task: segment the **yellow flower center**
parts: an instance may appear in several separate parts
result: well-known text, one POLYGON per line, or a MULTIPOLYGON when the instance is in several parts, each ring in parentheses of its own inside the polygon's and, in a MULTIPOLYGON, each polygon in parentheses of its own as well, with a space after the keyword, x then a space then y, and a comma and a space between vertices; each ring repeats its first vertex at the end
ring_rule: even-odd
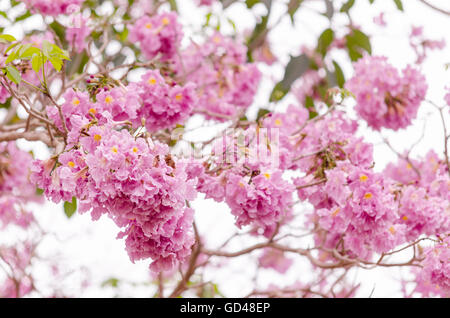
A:
POLYGON ((72 103, 75 107, 76 106, 80 104, 80 102, 78 98, 74 98, 72 101, 72 103))
POLYGON ((132 150, 135 154, 138 150, 138 148, 137 147, 133 147, 132 150))
POLYGON ((70 160, 67 164, 69 167, 74 168, 75 167, 75 163, 71 161, 70 160))
POLYGON ((367 181, 368 180, 368 176, 364 175, 361 175, 360 177, 360 181, 363 182, 367 181))
POLYGON ((408 169, 412 169, 412 165, 409 163, 407 163, 406 168, 408 169))
POLYGON ((169 24, 170 22, 168 18, 166 17, 165 16, 162 20, 162 24, 165 26, 169 24))
POLYGON ((111 149, 112 152, 117 153, 118 152, 118 148, 115 146, 114 145, 111 149))
POLYGON ((245 186, 242 182, 239 182, 239 186, 242 188, 246 187, 245 186))
POLYGON ((148 29, 151 29, 153 27, 151 23, 148 23, 144 26, 148 29))
POLYGON ((217 44, 221 42, 221 38, 219 36, 215 36, 213 39, 213 41, 217 44))
POLYGON ((371 199, 373 197, 372 193, 369 192, 364 195, 364 199, 371 199))
POLYGON ((176 95, 175 98, 176 101, 181 101, 183 97, 184 96, 180 93, 176 95))
POLYGON ((94 136, 94 140, 98 142, 100 141, 102 137, 100 136, 102 135, 96 134, 94 136))
POLYGON ((266 179, 270 179, 271 175, 268 173, 264 173, 264 176, 266 179))
POLYGON ((277 126, 281 126, 282 124, 282 123, 281 119, 276 119, 275 122, 276 127, 277 126))
POLYGON ((338 208, 332 213, 332 217, 338 216, 336 215, 340 212, 340 208, 338 208))
POLYGON ((95 114, 97 112, 94 108, 90 108, 89 111, 91 114, 95 114))
POLYGON ((155 78, 152 77, 148 79, 148 83, 151 85, 157 84, 155 83, 157 82, 155 78))
POLYGON ((110 104, 112 101, 113 103, 113 98, 112 97, 108 95, 105 99, 105 103, 110 104))
POLYGON ((402 218, 405 222, 406 220, 407 222, 408 218, 407 216, 403 216, 402 218))
POLYGON ((389 230, 391 234, 395 234, 396 231, 394 227, 392 225, 389 229, 389 230))

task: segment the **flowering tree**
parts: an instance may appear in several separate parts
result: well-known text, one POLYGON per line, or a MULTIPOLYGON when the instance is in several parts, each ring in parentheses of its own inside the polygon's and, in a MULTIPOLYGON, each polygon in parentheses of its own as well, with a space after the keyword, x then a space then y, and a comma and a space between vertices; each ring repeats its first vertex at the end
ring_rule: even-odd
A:
MULTIPOLYGON (((421 26, 411 26, 410 49, 417 58, 404 67, 393 65, 387 57, 372 54, 371 37, 351 19, 356 1, 269 0, 223 1, 139 1, 28 0, 7 2, 2 14, 0 99, 2 110, 0 129, 0 221, 3 233, 13 233, 14 240, 0 243, 0 297, 64 296, 59 286, 39 290, 31 267, 42 266, 65 279, 55 259, 42 259, 36 251, 40 241, 51 234, 40 227, 38 206, 47 200, 62 204, 69 219, 74 213, 90 213, 94 221, 105 215, 113 220, 131 261, 145 260, 149 265, 156 296, 223 296, 211 272, 245 256, 254 266, 255 278, 249 296, 290 297, 353 297, 362 283, 353 281, 351 274, 359 268, 404 268, 409 270, 400 287, 405 296, 450 296, 450 167, 448 150, 450 90, 441 101, 429 97, 427 81, 421 69, 431 51, 445 48, 444 39, 427 39, 421 26), (290 19, 293 27, 301 10, 310 10, 311 18, 328 20, 329 27, 322 30, 313 45, 301 47, 293 56, 277 56, 269 38, 279 25, 290 19), (419 109, 426 108, 440 117, 442 147, 417 156, 412 152, 421 139, 403 152, 395 150, 386 134, 418 126, 419 109), (235 230, 218 246, 210 245, 211 233, 202 233, 196 224, 196 199, 222 201, 235 221, 235 230), (263 270, 285 273, 301 263, 306 266, 300 279, 289 284, 261 286, 256 276, 263 270), (374 165, 373 143, 367 135, 379 135, 398 158, 384 166, 374 165), (251 31, 239 30, 237 22, 225 16, 234 6, 257 16, 251 31), (44 144, 52 154, 41 161, 20 148, 19 140, 44 144), (204 16, 196 25, 188 25, 180 9, 189 2, 204 16), (27 30, 22 23, 33 19, 38 27, 27 30), (7 32, 23 30, 17 38, 7 32), (260 91, 267 92, 267 98, 258 98, 260 91), (282 11, 274 21, 274 10, 282 11)), ((427 1, 416 0, 437 14, 449 16, 450 12, 427 1)), ((383 11, 372 21, 381 28, 390 28, 383 11)), ((401 0, 393 0, 390 4, 407 15, 401 0)), ((106 284, 118 285, 114 278, 106 284)))

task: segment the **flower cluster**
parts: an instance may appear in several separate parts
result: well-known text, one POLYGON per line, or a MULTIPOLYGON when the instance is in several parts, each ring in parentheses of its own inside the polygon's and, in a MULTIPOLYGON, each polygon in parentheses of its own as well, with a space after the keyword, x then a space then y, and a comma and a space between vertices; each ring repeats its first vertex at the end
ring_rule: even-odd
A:
POLYGON ((56 1, 48 0, 23 0, 27 6, 29 10, 47 15, 56 16, 60 14, 65 14, 71 6, 79 6, 86 0, 60 0, 56 1))
POLYGON ((288 269, 292 266, 293 260, 285 256, 283 252, 277 249, 265 248, 262 254, 259 258, 259 263, 262 268, 270 268, 282 274, 286 273, 288 269))
POLYGON ((261 75, 255 64, 250 63, 246 63, 246 47, 232 39, 224 36, 219 33, 215 33, 204 43, 200 45, 193 43, 186 50, 181 53, 181 57, 177 59, 175 70, 181 78, 189 74, 189 81, 196 83, 197 87, 198 101, 197 111, 205 113, 208 118, 213 118, 217 120, 222 120, 240 113, 246 109, 252 102, 260 81, 261 75))
POLYGON ((66 29, 66 39, 70 46, 75 52, 80 53, 87 48, 87 43, 86 39, 91 32, 91 28, 87 25, 88 23, 88 18, 83 17, 81 14, 72 16, 71 26, 66 29))
POLYGON ((420 293, 425 297, 429 297, 435 295, 439 295, 442 297, 450 297, 450 236, 443 239, 433 247, 427 247, 424 251, 424 259, 422 262, 423 268, 420 270, 415 270, 416 276, 416 286, 414 291, 420 293))
MULTIPOLYGON (((145 119, 147 131, 155 131, 161 129, 174 127, 177 124, 183 123, 191 114, 196 103, 196 96, 194 90, 195 85, 190 82, 183 86, 179 86, 174 83, 172 85, 168 84, 158 71, 149 71, 142 76, 142 80, 136 86, 136 91, 139 95, 141 106, 138 111, 136 119, 134 121, 136 125, 140 125, 142 117, 145 119)), ((133 121, 133 117, 130 117, 133 121)))
POLYGON ((386 57, 375 57, 367 56, 357 61, 354 65, 355 74, 346 84, 346 88, 352 92, 356 97, 357 104, 356 110, 360 117, 367 121, 368 125, 374 129, 379 130, 383 127, 395 130, 407 127, 416 116, 420 103, 424 100, 427 89, 427 85, 424 77, 416 70, 409 66, 404 69, 400 75, 396 68, 389 64, 386 57))
POLYGON ((181 42, 183 35, 181 26, 177 21, 177 14, 172 12, 150 16, 144 16, 138 19, 130 29, 129 32, 129 41, 139 43, 142 53, 147 59, 151 59, 160 54, 163 60, 169 60, 174 57, 181 42))
MULTIPOLYGON (((193 200, 196 194, 194 180, 188 180, 182 164, 178 165, 169 154, 167 146, 144 138, 135 138, 126 130, 116 130, 114 121, 109 120, 103 125, 95 125, 92 121, 85 124, 77 142, 57 157, 52 158, 45 162, 36 161, 33 170, 32 180, 40 187, 44 189, 46 196, 56 202, 61 200, 70 201, 73 195, 80 200, 80 212, 89 211, 94 219, 98 219, 101 215, 106 214, 113 219, 118 226, 126 229, 118 236, 126 238, 126 247, 132 261, 152 257, 151 269, 157 271, 171 269, 179 261, 183 261, 190 253, 190 247, 194 243, 192 229, 193 211, 186 207, 186 200, 193 200)), ((105 110, 103 114, 109 114, 105 110)))
POLYGON ((32 161, 32 157, 30 153, 18 149, 14 142, 0 142, 0 226, 5 227, 9 224, 15 224, 24 228, 28 227, 34 219, 33 215, 25 209, 23 205, 27 201, 37 201, 36 189, 29 181, 30 168, 32 161))
MULTIPOLYGON (((126 87, 102 87, 95 96, 96 101, 92 102, 88 93, 81 91, 69 90, 64 93, 64 102, 61 107, 65 120, 66 127, 69 131, 69 141, 76 141, 83 127, 93 118, 100 124, 104 124, 109 121, 128 121, 134 124, 135 129, 144 123, 148 131, 155 131, 160 129, 171 128, 183 123, 190 115, 196 100, 193 85, 189 83, 184 86, 172 85, 166 82, 158 71, 148 71, 138 83, 131 83, 126 87)), ((49 117, 62 132, 64 128, 58 108, 54 106, 47 106, 46 110, 49 117)), ((94 78, 87 81, 94 81, 94 78)))

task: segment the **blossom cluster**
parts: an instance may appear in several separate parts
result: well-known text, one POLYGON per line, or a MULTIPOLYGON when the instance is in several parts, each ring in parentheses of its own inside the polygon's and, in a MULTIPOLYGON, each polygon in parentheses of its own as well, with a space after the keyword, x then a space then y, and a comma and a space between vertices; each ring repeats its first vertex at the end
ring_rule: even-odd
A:
POLYGON ((196 83, 197 87, 196 91, 198 96, 198 100, 196 111, 206 114, 206 117, 221 121, 241 113, 252 103, 255 94, 261 77, 261 73, 255 64, 246 62, 246 58, 247 49, 244 45, 234 40, 219 33, 215 33, 201 45, 193 43, 179 55, 182 55, 176 60, 175 69, 177 76, 182 77, 188 76, 189 81, 196 83))
MULTIPOLYGON (((95 102, 93 102, 88 93, 84 91, 67 90, 64 94, 64 102, 61 107, 65 120, 65 124, 69 132, 69 140, 73 141, 77 139, 82 128, 94 117, 98 123, 103 124, 110 120, 117 121, 129 121, 134 124, 134 128, 139 128, 144 121, 148 131, 156 131, 160 129, 171 128, 183 123, 190 115, 196 101, 193 84, 189 83, 183 86, 168 83, 156 70, 145 73, 139 82, 130 84, 126 87, 117 86, 113 87, 106 86, 100 89, 95 96, 95 102)), ((46 108, 48 115, 62 132, 64 127, 57 107, 51 105, 46 108)), ((95 81, 93 75, 88 81, 95 81)))
POLYGON ((416 276, 415 280, 416 284, 414 291, 422 294, 423 296, 428 297, 438 295, 442 297, 450 297, 450 235, 442 239, 434 246, 425 248, 423 252, 424 259, 422 263, 423 267, 421 270, 415 270, 416 276))
POLYGON ((139 43, 141 51, 145 58, 150 59, 154 58, 159 54, 161 54, 161 60, 171 60, 175 55, 183 37, 182 28, 178 22, 176 13, 172 12, 150 16, 144 15, 136 21, 129 31, 129 40, 134 43, 139 43))
POLYGON ((346 88, 355 95, 357 104, 355 109, 360 117, 367 121, 368 125, 375 130, 380 130, 382 127, 396 130, 407 127, 416 118, 418 109, 421 103, 424 99, 427 91, 427 85, 424 76, 418 71, 410 66, 407 66, 400 75, 397 69, 388 62, 386 57, 374 56, 367 56, 354 63, 355 74, 350 80, 346 82, 346 88))
POLYGON ((32 162, 32 158, 31 154, 18 148, 14 142, 0 142, 0 224, 3 228, 10 224, 14 224, 24 228, 28 227, 34 219, 33 215, 25 209, 24 204, 28 201, 37 201, 36 188, 29 180, 30 168, 32 162))
POLYGON ((48 0, 24 0, 24 1, 30 11, 34 12, 41 13, 45 15, 56 16, 60 14, 65 14, 71 6, 79 6, 86 0, 60 0, 56 1, 48 0))
POLYGON ((46 196, 56 202, 61 200, 70 201, 73 195, 80 201, 80 212, 91 211, 92 219, 97 219, 105 213, 114 220, 116 224, 125 230, 118 236, 126 239, 126 248, 132 261, 140 259, 152 258, 151 269, 157 271, 171 269, 179 261, 183 261, 190 253, 190 248, 194 241, 192 229, 193 211, 186 206, 186 200, 193 200, 196 194, 194 180, 188 180, 184 168, 171 158, 166 145, 143 138, 136 138, 125 129, 115 130, 114 122, 110 121, 102 125, 87 124, 79 140, 68 148, 56 158, 52 158, 45 162, 35 161, 33 170, 32 180, 45 190, 46 196))

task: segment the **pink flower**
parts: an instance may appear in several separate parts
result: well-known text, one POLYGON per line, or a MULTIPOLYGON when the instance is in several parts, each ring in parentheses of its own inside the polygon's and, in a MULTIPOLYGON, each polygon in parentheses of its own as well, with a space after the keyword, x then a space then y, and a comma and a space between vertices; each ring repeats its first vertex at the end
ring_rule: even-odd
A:
POLYGON ((384 127, 396 130, 407 127, 417 115, 418 107, 425 97, 427 86, 425 79, 418 71, 409 66, 404 69, 402 75, 391 65, 387 62, 387 58, 383 57, 374 57, 368 56, 359 60, 354 64, 355 72, 354 77, 347 82, 346 86, 356 97, 357 104, 355 109, 360 117, 367 121, 368 125, 374 129, 379 130, 384 127))
POLYGON ((129 40, 132 42, 137 42, 140 44, 143 55, 148 59, 152 59, 159 53, 161 54, 163 60, 168 60, 173 58, 180 44, 183 35, 181 26, 177 21, 177 16, 175 12, 168 13, 164 13, 150 17, 146 16, 139 18, 129 30, 129 40))
POLYGON ((286 273, 293 263, 292 259, 286 257, 282 251, 275 249, 269 248, 265 248, 262 255, 259 258, 259 263, 262 268, 270 268, 282 274, 286 273))
POLYGON ((252 102, 260 81, 261 75, 255 64, 246 63, 246 47, 230 38, 225 37, 219 33, 215 33, 204 43, 200 45, 193 43, 181 54, 180 58, 175 61, 175 68, 181 77, 189 73, 189 80, 197 85, 196 92, 198 96, 198 105, 196 109, 199 113, 204 113, 207 118, 213 118, 216 120, 223 121, 228 117, 244 111, 252 102))
POLYGON ((425 258, 422 263, 423 267, 421 270, 415 270, 416 278, 416 287, 414 291, 420 293, 425 297, 429 297, 432 295, 439 295, 442 297, 450 297, 450 236, 447 236, 433 247, 429 247, 424 250, 424 254, 425 258))
POLYGON ((87 48, 88 41, 86 39, 90 34, 91 30, 87 23, 89 19, 84 17, 80 14, 72 16, 72 25, 66 29, 66 39, 69 44, 75 52, 80 53, 87 48))
POLYGON ((56 1, 52 0, 24 0, 24 1, 30 11, 34 12, 41 13, 45 15, 58 16, 56 15, 68 13, 71 6, 80 6, 85 0, 60 0, 56 1))

